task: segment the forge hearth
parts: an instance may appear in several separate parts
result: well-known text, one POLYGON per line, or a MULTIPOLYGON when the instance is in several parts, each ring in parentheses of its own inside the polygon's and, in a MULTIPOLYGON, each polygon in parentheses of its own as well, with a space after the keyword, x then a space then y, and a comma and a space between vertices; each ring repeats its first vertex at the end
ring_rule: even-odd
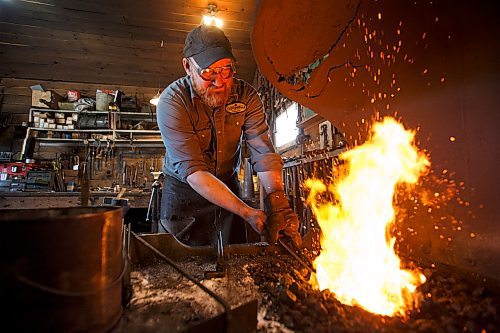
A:
MULTIPOLYGON (((398 317, 387 317, 371 314, 358 307, 347 306, 337 301, 332 293, 315 289, 309 284, 309 272, 300 268, 295 259, 286 254, 262 252, 248 255, 231 255, 227 261, 228 273, 224 278, 203 280, 204 272, 215 269, 215 261, 202 257, 184 257, 179 263, 181 268, 226 300, 232 308, 254 299, 258 300, 258 317, 257 332, 494 332, 500 328, 500 320, 497 312, 500 307, 500 297, 484 287, 473 283, 456 272, 434 267, 420 267, 429 280, 418 289, 421 295, 420 307, 410 313, 406 319, 398 317)), ((113 332, 182 332, 206 319, 222 313, 222 307, 208 295, 163 262, 151 262, 145 266, 137 266, 132 270, 133 297, 120 322, 113 332)))

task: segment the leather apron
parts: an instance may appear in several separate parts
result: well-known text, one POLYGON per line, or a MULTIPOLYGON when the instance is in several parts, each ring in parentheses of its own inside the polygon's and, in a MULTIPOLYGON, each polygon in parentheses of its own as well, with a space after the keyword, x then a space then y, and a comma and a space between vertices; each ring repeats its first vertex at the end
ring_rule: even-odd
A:
MULTIPOLYGON (((226 244, 230 243, 231 230, 233 223, 237 220, 241 221, 241 218, 228 211, 213 204, 204 198, 191 188, 189 184, 182 182, 171 176, 165 175, 163 182, 161 209, 160 219, 158 228, 159 232, 166 232, 170 233, 183 243, 190 246, 200 246, 211 245, 216 246, 217 242, 217 232, 222 230, 223 243, 226 244)), ((239 191, 239 183, 237 179, 225 183, 234 194, 238 195, 239 191)))

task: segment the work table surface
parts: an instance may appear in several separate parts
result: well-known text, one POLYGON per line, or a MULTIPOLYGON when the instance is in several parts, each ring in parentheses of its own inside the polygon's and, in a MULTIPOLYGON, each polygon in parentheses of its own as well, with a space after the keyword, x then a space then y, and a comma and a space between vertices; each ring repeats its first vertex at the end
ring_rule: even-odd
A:
MULTIPOLYGON (((17 209, 40 208, 51 208, 68 207, 81 206, 81 192, 0 192, 0 209, 17 209)), ((129 207, 140 208, 147 208, 151 192, 130 191, 123 194, 122 199, 129 199, 129 207)), ((89 205, 94 206, 103 206, 103 197, 116 197, 119 193, 98 191, 91 191, 89 194, 89 205)))

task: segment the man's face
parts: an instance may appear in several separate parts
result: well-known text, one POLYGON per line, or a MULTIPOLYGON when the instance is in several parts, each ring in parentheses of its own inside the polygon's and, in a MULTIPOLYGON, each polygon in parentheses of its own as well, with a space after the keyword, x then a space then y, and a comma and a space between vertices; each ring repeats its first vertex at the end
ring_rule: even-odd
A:
POLYGON ((197 64, 191 59, 185 59, 183 61, 186 72, 191 78, 194 89, 201 98, 202 102, 213 108, 223 106, 230 94, 233 80, 232 81, 233 76, 231 71, 231 75, 227 76, 227 67, 232 65, 232 60, 228 58, 225 58, 211 64, 208 68, 208 73, 211 69, 215 69, 213 75, 205 75, 204 79, 200 74, 200 70, 197 64), (225 73, 220 73, 222 69, 225 73))

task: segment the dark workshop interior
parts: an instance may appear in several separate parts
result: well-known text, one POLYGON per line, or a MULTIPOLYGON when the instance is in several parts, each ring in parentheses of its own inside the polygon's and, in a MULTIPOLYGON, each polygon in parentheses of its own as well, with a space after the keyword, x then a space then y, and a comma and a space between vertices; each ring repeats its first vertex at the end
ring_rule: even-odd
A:
MULTIPOLYGON (((0 244, 0 291, 6 304, 0 312, 5 332, 359 332, 500 332, 500 74, 499 3, 492 0, 196 0, 190 1, 0 0, 0 224, 3 228, 0 244), (230 245, 187 246, 168 233, 158 232, 163 180, 162 169, 165 150, 156 116, 158 97, 168 85, 185 75, 182 60, 186 35, 200 24, 219 24, 231 43, 236 62, 235 77, 252 84, 262 101, 271 141, 283 161, 283 185, 289 205, 298 217, 302 246, 296 246, 283 236, 274 244, 245 224, 237 230, 243 240, 230 245)), ((265 210, 265 192, 253 167, 248 143, 243 138, 239 177, 241 200, 251 207, 265 210)))

